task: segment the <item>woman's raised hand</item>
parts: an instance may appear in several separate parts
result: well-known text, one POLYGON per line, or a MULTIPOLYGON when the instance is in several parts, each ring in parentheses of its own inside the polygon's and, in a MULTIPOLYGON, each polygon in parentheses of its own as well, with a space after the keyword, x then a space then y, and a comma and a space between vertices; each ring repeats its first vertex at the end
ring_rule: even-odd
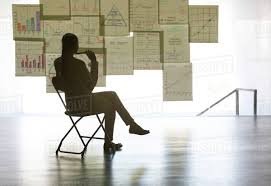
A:
POLYGON ((92 62, 96 62, 96 57, 95 53, 89 50, 88 51, 87 49, 86 54, 91 61, 92 62))

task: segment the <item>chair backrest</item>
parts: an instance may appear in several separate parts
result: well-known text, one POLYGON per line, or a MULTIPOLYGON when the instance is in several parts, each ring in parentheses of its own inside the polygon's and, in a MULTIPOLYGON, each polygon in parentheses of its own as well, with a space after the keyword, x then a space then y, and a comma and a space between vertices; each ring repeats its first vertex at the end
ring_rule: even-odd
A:
POLYGON ((52 78, 52 83, 62 103, 66 110, 66 105, 64 100, 60 94, 59 90, 60 91, 61 91, 65 92, 64 83, 63 85, 63 80, 60 80, 63 78, 56 77, 56 76, 52 78))
POLYGON ((59 91, 59 90, 65 92, 65 85, 64 81, 62 77, 56 77, 56 76, 52 78, 52 83, 55 89, 59 91))
POLYGON ((64 100, 61 95, 59 91, 61 91, 65 92, 65 84, 63 79, 58 77, 53 77, 52 79, 52 83, 62 103, 66 110, 66 112, 65 113, 69 115, 79 116, 86 115, 91 115, 92 113, 92 96, 91 94, 76 96, 72 96, 66 97, 66 103, 64 100))

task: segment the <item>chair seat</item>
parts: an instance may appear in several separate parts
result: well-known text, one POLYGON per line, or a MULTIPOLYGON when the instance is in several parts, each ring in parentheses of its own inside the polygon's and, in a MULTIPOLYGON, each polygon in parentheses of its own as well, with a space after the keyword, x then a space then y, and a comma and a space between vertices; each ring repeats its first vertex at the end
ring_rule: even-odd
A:
POLYGON ((83 117, 93 115, 95 114, 88 112, 84 112, 80 113, 76 112, 65 111, 65 114, 69 116, 79 117, 83 117))

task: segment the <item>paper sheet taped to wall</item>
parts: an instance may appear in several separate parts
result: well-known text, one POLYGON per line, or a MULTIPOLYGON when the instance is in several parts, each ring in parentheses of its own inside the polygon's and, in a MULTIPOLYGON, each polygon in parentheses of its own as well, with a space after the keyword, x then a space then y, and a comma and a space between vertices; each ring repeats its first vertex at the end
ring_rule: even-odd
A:
POLYGON ((190 38, 190 42, 195 43, 217 43, 218 41, 218 6, 202 5, 203 6, 195 5, 190 5, 189 8, 189 25, 190 35, 189 33, 190 38))
POLYGON ((43 19, 57 19, 61 18, 68 19, 70 16, 70 0, 40 0, 40 2, 42 13, 41 11, 43 19))
POLYGON ((101 36, 102 32, 100 26, 100 20, 99 16, 83 16, 81 17, 74 17, 73 16, 71 20, 65 20, 61 21, 55 20, 45 20, 44 23, 44 36, 46 43, 46 53, 61 53, 62 49, 62 46, 61 41, 63 36, 67 33, 73 33, 78 37, 79 43, 80 48, 103 48, 104 46, 104 38, 105 37, 101 36))
POLYGON ((164 63, 189 63, 190 61, 190 45, 188 37, 189 32, 188 30, 188 26, 189 25, 186 24, 182 25, 165 25, 161 26, 164 32, 164 63))
POLYGON ((100 5, 100 0, 70 0, 71 6, 71 15, 74 16, 78 16, 97 15, 97 16, 99 15, 100 5))
POLYGON ((106 37, 105 40, 105 46, 107 50, 106 60, 107 66, 106 71, 108 76, 109 75, 132 75, 133 73, 133 38, 131 37, 106 37))
POLYGON ((162 48, 163 48, 161 43, 162 37, 162 33, 160 32, 134 32, 134 69, 137 70, 161 70, 162 68, 162 48))
POLYGON ((37 39, 42 40, 43 38, 43 22, 41 19, 40 6, 38 5, 28 5, 18 4, 14 4, 12 5, 13 23, 13 37, 15 40, 22 39, 37 39))
POLYGON ((62 52, 62 44, 61 42, 63 35, 72 31, 73 29, 71 20, 65 20, 61 21, 55 20, 45 20, 44 23, 44 36, 46 49, 46 53, 51 54, 58 54, 62 52))
POLYGON ((45 71, 44 46, 44 42, 38 41, 17 41, 15 42, 16 60, 16 76, 45 76, 45 71))
POLYGON ((159 0, 159 23, 162 24, 188 24, 188 0, 159 0))
POLYGON ((192 64, 190 63, 166 63, 165 65, 164 63, 163 78, 163 100, 166 101, 191 101, 193 100, 192 89, 192 64))
POLYGON ((129 1, 125 0, 101 0, 101 13, 104 17, 103 23, 105 36, 125 36, 129 35, 129 1))
POLYGON ((130 0, 130 30, 133 31, 155 31, 159 30, 158 15, 158 0, 130 0))
POLYGON ((72 21, 72 31, 69 31, 75 34, 78 38, 79 40, 79 44, 80 48, 103 48, 104 46, 104 42, 103 31, 101 27, 100 26, 100 17, 98 16, 81 16, 79 17, 75 16, 77 17, 72 17, 71 23, 72 21))

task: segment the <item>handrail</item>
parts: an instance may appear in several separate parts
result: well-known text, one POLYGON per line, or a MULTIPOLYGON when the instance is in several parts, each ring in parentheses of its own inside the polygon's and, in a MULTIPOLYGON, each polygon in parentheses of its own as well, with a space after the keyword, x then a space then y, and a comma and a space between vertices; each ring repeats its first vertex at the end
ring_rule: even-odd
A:
POLYGON ((238 88, 235 90, 243 91, 247 91, 254 92, 256 90, 257 92, 257 89, 248 89, 242 88, 238 88))
POLYGON ((236 89, 232 91, 228 94, 213 104, 209 107, 204 110, 198 114, 197 115, 197 116, 201 116, 202 115, 218 104, 233 94, 236 93, 236 115, 239 115, 239 91, 245 91, 254 92, 254 116, 258 115, 257 114, 257 89, 248 89, 240 88, 236 88, 236 89))

